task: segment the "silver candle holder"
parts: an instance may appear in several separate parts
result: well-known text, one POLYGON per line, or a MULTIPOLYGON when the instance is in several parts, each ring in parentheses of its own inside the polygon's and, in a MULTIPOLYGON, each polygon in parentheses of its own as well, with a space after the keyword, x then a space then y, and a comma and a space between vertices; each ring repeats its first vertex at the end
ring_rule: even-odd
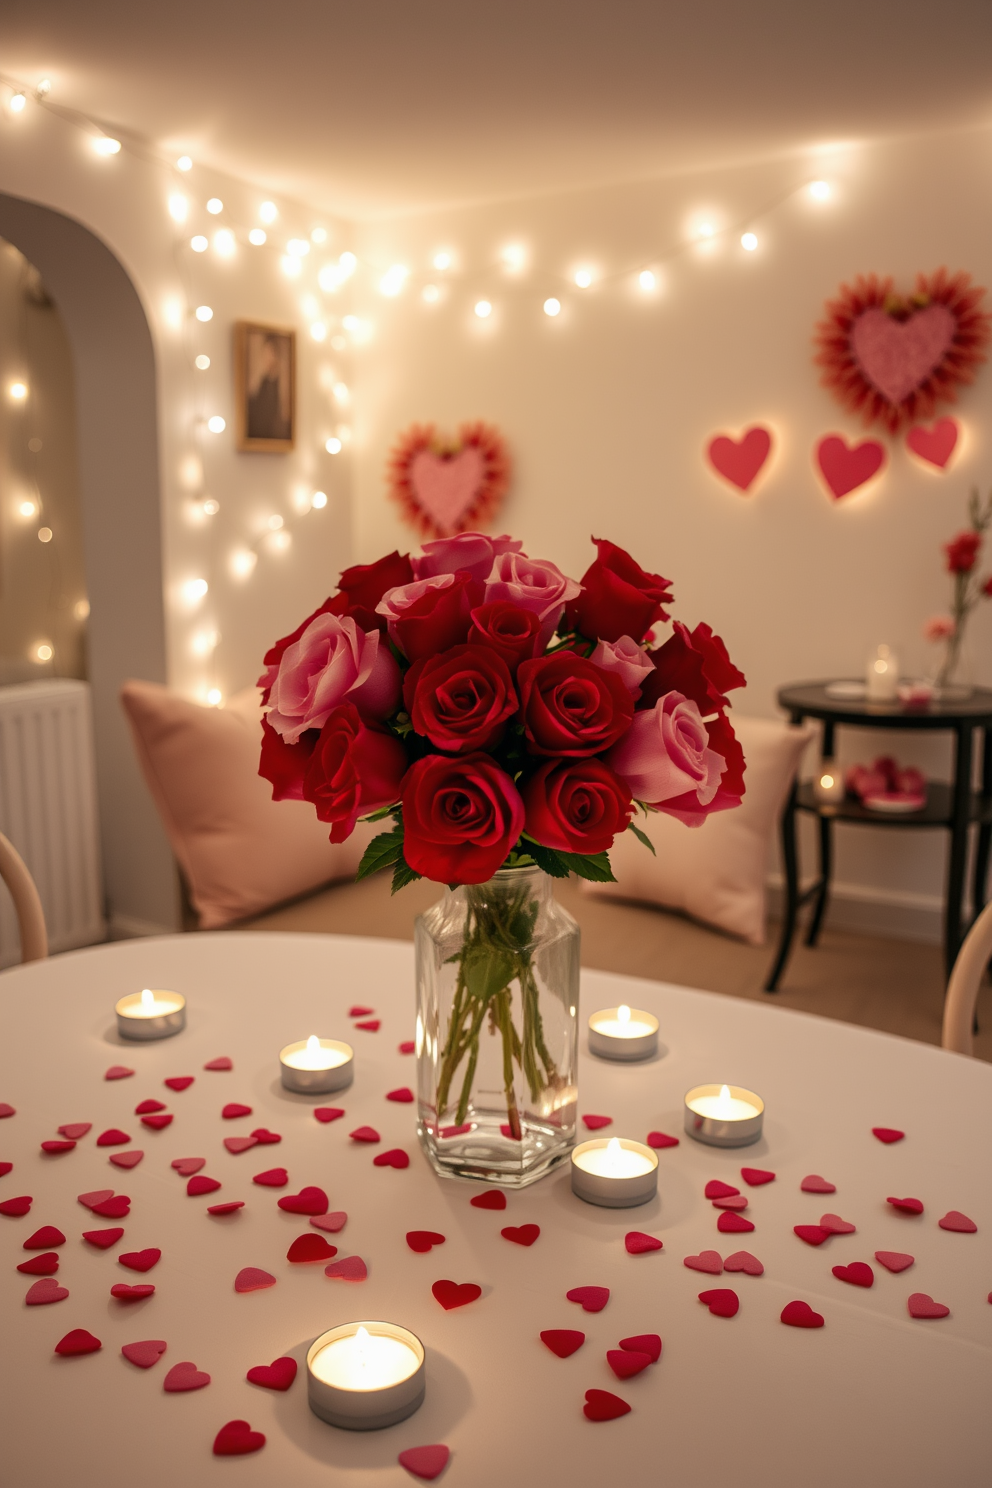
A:
POLYGON ((685 1095, 684 1114, 684 1130, 695 1139, 707 1145, 728 1148, 745 1146, 756 1142, 762 1134, 764 1103, 757 1094, 742 1087, 714 1084, 705 1084, 693 1088, 685 1095))
POLYGON ((657 1053, 659 1023, 657 1018, 647 1012, 622 1005, 616 1008, 604 1009, 595 1012, 588 1020, 588 1044, 590 1053, 607 1060, 629 1062, 651 1058, 657 1053))
POLYGON ((398 1325, 382 1320, 344 1323, 318 1336, 310 1347, 306 1357, 308 1401, 311 1411, 328 1424, 344 1429, 359 1431, 381 1429, 401 1422, 414 1413, 424 1400, 426 1386, 425 1349, 418 1336, 398 1325))
POLYGON ((279 1055, 281 1082, 284 1088, 301 1094, 326 1094, 343 1089, 350 1085, 354 1077, 354 1052, 351 1046, 341 1041, 312 1037, 284 1046, 279 1055))
POLYGON ((658 1159, 654 1150, 644 1144, 627 1139, 613 1138, 588 1140, 576 1146, 571 1152, 571 1184, 573 1193, 586 1202, 604 1207, 619 1208, 635 1207, 650 1201, 657 1193, 658 1159))
POLYGON ((182 1031, 186 1025, 186 1002, 182 995, 173 991, 144 989, 139 993, 131 994, 120 999, 115 1006, 118 1033, 120 1037, 133 1041, 151 1041, 170 1037, 182 1031))

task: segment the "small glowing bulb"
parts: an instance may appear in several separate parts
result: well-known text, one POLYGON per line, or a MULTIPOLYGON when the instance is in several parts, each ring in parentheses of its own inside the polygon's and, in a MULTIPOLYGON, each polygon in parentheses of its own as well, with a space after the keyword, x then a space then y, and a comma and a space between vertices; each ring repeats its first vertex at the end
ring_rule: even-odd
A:
POLYGON ((207 420, 207 426, 210 432, 216 434, 224 432, 226 425, 226 421, 222 416, 214 415, 207 420))
POLYGON ((265 201, 260 205, 258 214, 261 221, 268 225, 274 222, 278 216, 278 207, 271 201, 265 201))
POLYGON ((342 405, 347 405, 350 401, 350 391, 347 385, 342 382, 338 382, 333 385, 332 392, 336 402, 342 405))
POLYGON ((201 578, 188 580, 182 587, 183 598, 190 604, 196 604, 207 594, 209 586, 206 580, 201 578))
POLYGON ((342 277, 346 278, 353 274, 357 266, 357 258, 355 254, 349 251, 341 253, 338 263, 339 271, 342 277))
POLYGON ((291 545, 292 539, 290 534, 285 531, 279 531, 272 534, 268 540, 271 547, 275 552, 282 552, 287 550, 291 545))
POLYGON ((880 658, 874 662, 873 666, 876 673, 883 674, 888 671, 888 661, 880 658))
POLYGON ((207 517, 216 515, 220 509, 219 503, 216 499, 208 498, 202 502, 202 511, 207 517))
POLYGON ((98 136, 93 141, 93 148, 95 152, 103 156, 113 156, 120 152, 121 148, 121 142, 114 138, 107 136, 98 136))
POLYGON ((312 229, 310 234, 311 242, 318 245, 325 243, 327 240, 328 234, 326 229, 322 227, 317 227, 312 229))
POLYGON ((829 789, 833 787, 834 783, 834 779, 833 775, 826 773, 821 776, 820 781, 821 786, 825 789, 829 789))
POLYGON ((451 256, 448 252, 442 251, 435 254, 432 261, 433 267, 437 270, 442 272, 448 269, 451 265, 452 260, 451 256))
POLYGON ((42 526, 39 530, 37 535, 40 542, 47 544, 52 540, 53 536, 52 529, 46 526, 42 526))
POLYGON ((141 1003, 143 1011, 150 1011, 154 1005, 154 996, 152 991, 146 988, 141 991, 141 1003))
POLYGON ((310 326, 310 334, 313 339, 318 342, 322 342, 326 339, 327 333, 326 325, 320 321, 314 321, 310 326))
POLYGON ((617 1017, 617 1021, 622 1024, 626 1024, 630 1021, 631 1013, 630 1007, 626 1005, 622 1005, 618 1008, 617 1017))
POLYGON ((190 241, 191 250, 196 253, 202 253, 206 251, 209 245, 209 240, 205 235, 197 234, 190 241))
POLYGON ((242 549, 234 552, 230 559, 230 567, 234 576, 238 578, 247 578, 252 572, 257 562, 257 555, 251 550, 242 549))
POLYGON ((308 241, 304 239, 294 238, 287 243, 287 253, 297 258, 301 258, 307 255, 310 251, 310 245, 308 241))
POLYGON ((205 354, 198 354, 195 359, 194 364, 197 369, 202 371, 206 370, 210 367, 211 363, 210 357, 205 354))
POLYGON ((656 286, 656 279, 654 273, 649 270, 644 270, 639 275, 638 281, 641 289, 646 292, 654 290, 656 286))
POLYGON ((36 89, 36 93, 38 97, 43 99, 49 95, 51 91, 51 83, 48 78, 44 78, 39 81, 36 89))
POLYGON ((206 695, 206 700, 209 706, 214 707, 218 707, 221 703, 223 699, 223 694, 217 687, 209 689, 206 695))
POLYGON ((315 491, 311 499, 311 507, 317 509, 322 509, 326 507, 328 499, 326 494, 322 491, 315 491))
POLYGON ((176 168, 182 172, 187 172, 191 170, 193 163, 191 158, 187 155, 182 155, 176 161, 176 168))
POLYGON ((178 223, 184 223, 188 214, 188 200, 182 193, 173 193, 168 200, 168 209, 171 217, 178 223))
POLYGON ((73 608, 73 612, 76 619, 80 620, 84 620, 88 618, 90 613, 90 604, 88 600, 84 598, 76 602, 73 608))
POLYGON ((492 309, 491 303, 485 300, 479 300, 474 307, 474 312, 477 317, 481 319, 486 319, 491 315, 492 309))
POLYGON ((223 210, 223 201, 216 197, 211 197, 206 204, 206 211, 212 215, 219 215, 223 210))
POLYGON ((831 188, 828 182, 821 180, 817 180, 810 183, 808 190, 810 197, 818 201, 824 201, 829 199, 831 195, 831 188))
POLYGON ((234 234, 230 229, 221 229, 214 236, 214 249, 220 256, 229 257, 235 253, 236 247, 236 242, 234 234))
POLYGON ((280 261, 280 265, 283 272, 286 276, 292 278, 299 277, 302 265, 299 258, 289 255, 284 255, 280 261))
POLYGON ((195 318, 202 323, 208 323, 213 317, 213 309, 207 305, 201 305, 196 307, 195 312, 195 318))
POLYGON ((36 505, 32 501, 26 500, 20 503, 19 508, 19 513, 22 517, 29 518, 36 515, 37 509, 36 505))
POLYGON ((28 390, 27 385, 22 381, 16 381, 10 384, 8 391, 11 398, 15 401, 22 401, 27 398, 28 390))
POLYGON ((330 454, 335 455, 341 452, 342 446, 342 441, 336 437, 330 437, 325 443, 325 450, 330 454))
POLYGON ((546 300, 543 305, 543 309, 545 314, 550 317, 555 317, 561 312, 561 303, 557 298, 551 297, 546 300))
POLYGON ((702 239, 709 239, 715 236, 715 226, 711 223, 707 221, 700 223, 696 230, 698 237, 702 239))
POLYGON ((326 292, 334 292, 340 287, 341 276, 337 267, 333 265, 326 265, 319 270, 317 278, 319 287, 326 292))
POLYGON ((402 292, 409 272, 405 266, 398 264, 393 264, 379 282, 380 291, 384 296, 395 297, 402 292))
POLYGON ((353 332, 357 332, 361 330, 362 323, 359 317, 350 314, 343 317, 342 324, 346 330, 353 332))
POLYGON ((13 113, 20 113, 26 107, 26 98, 23 92, 17 92, 12 95, 9 105, 10 109, 13 113))
POLYGON ((52 659, 54 652, 52 645, 46 642, 41 642, 35 648, 35 657, 40 662, 46 662, 52 659))
POLYGON ((526 251, 522 245, 516 244, 510 244, 503 248, 500 255, 506 267, 512 270, 518 270, 522 268, 526 259, 526 251))
POLYGON ((574 281, 579 288, 588 288, 592 282, 592 273, 587 269, 578 269, 574 275, 574 281))
POLYGON ((254 228, 250 230, 248 235, 249 243, 254 246, 263 246, 267 240, 267 233, 262 229, 258 228, 254 228))
POLYGON ((209 655, 215 647, 219 638, 215 631, 202 631, 193 636, 191 640, 191 649, 195 655, 204 656, 209 655))
POLYGON ((758 244, 757 236, 752 232, 745 232, 741 238, 741 246, 747 251, 752 252, 757 248, 758 244))
POLYGON ((268 519, 268 528, 272 531, 279 531, 284 525, 284 520, 281 515, 275 514, 268 519))
POLYGON ((423 289, 421 293, 422 299, 428 303, 435 303, 439 298, 440 292, 437 286, 433 284, 428 284, 423 289))

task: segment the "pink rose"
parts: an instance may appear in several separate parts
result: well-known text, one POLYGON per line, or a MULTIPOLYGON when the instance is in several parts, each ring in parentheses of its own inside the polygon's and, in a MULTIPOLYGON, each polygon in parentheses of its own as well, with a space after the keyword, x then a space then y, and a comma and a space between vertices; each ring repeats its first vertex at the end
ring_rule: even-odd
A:
POLYGON ((424 543, 422 556, 412 558, 413 576, 417 580, 466 570, 477 583, 485 583, 491 572, 496 558, 505 553, 519 553, 523 543, 512 539, 507 535, 491 538, 475 531, 424 543))
POLYGON ((323 613, 316 616, 296 641, 284 650, 269 692, 268 724, 289 744, 295 744, 306 730, 322 728, 332 710, 346 699, 372 718, 384 718, 395 709, 400 693, 400 669, 379 632, 362 632, 352 618, 323 613))
POLYGON ((520 608, 537 614, 541 622, 541 646, 545 646, 556 628, 566 604, 580 593, 580 584, 566 577, 551 561, 529 559, 522 554, 509 552, 497 556, 485 587, 485 603, 500 600, 508 601, 520 608))
POLYGON ((614 671, 631 693, 634 699, 640 698, 642 683, 654 670, 653 663, 642 648, 629 636, 622 636, 615 641, 600 640, 588 659, 595 665, 606 671, 614 671))
POLYGON ((433 655, 466 641, 471 621, 471 609, 475 602, 472 591, 480 588, 466 571, 455 574, 444 574, 415 581, 388 591, 377 606, 377 612, 386 617, 390 638, 410 662, 433 655))
POLYGON ((628 784, 635 799, 655 806, 690 793, 699 807, 705 807, 716 796, 725 767, 725 759, 709 747, 709 734, 696 703, 673 691, 659 700, 653 709, 636 713, 629 729, 605 757, 607 762, 628 784))
POLYGON ((925 640, 932 642, 941 642, 952 638, 956 631, 956 623, 952 616, 939 615, 930 618, 925 622, 922 633, 925 640))

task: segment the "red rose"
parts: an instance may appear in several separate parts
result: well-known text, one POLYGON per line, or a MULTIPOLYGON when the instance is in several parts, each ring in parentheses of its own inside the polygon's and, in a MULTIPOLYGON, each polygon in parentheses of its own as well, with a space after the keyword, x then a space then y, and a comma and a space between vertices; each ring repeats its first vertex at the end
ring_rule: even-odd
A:
POLYGON ((314 805, 319 820, 332 823, 330 842, 343 842, 353 831, 358 816, 397 802, 408 761, 404 747, 396 737, 380 726, 364 721, 354 704, 344 703, 333 710, 316 739, 303 781, 302 797, 314 805))
POLYGON ((610 849, 617 834, 626 829, 634 808, 630 791, 617 774, 601 761, 590 759, 566 764, 549 763, 541 766, 523 790, 527 833, 544 846, 567 852, 591 854, 610 849))
POLYGON ((650 708, 667 693, 675 691, 695 702, 704 716, 730 705, 725 692, 747 685, 744 674, 732 663, 722 639, 714 635, 708 624, 700 623, 691 633, 682 622, 675 621, 671 638, 655 651, 648 653, 656 671, 642 682, 639 708, 650 708))
POLYGON ((634 708, 631 694, 616 672, 606 671, 568 650, 521 663, 517 676, 525 732, 530 753, 569 757, 583 757, 599 753, 614 743, 628 728, 633 718, 634 708))
POLYGON ((588 638, 615 641, 626 635, 640 642, 654 623, 669 618, 661 606, 672 600, 669 580, 643 570, 627 552, 606 540, 593 539, 599 555, 583 576, 581 594, 567 606, 566 614, 569 625, 588 638))
POLYGON ((318 735, 316 730, 309 730, 302 734, 298 742, 291 745, 263 717, 261 753, 258 774, 273 785, 272 800, 303 800, 303 782, 318 735))
POLYGON ((536 613, 522 609, 508 601, 492 601, 471 610, 471 627, 468 638, 471 644, 487 646, 496 652, 513 672, 521 661, 534 658, 541 650, 541 619, 536 613))
POLYGON ((975 565, 982 542, 981 534, 973 531, 967 531, 960 534, 950 543, 944 546, 948 572, 952 574, 962 574, 971 572, 975 565))
POLYGON ((376 613, 376 606, 388 590, 410 583, 414 577, 409 555, 401 555, 395 550, 391 553, 369 565, 355 565, 342 572, 339 581, 339 589, 347 600, 347 613, 353 617, 363 630, 386 629, 385 619, 376 613))
POLYGON ((449 883, 483 883, 494 875, 519 837, 524 825, 524 806, 513 780, 487 754, 475 753, 456 759, 429 754, 411 767, 403 782, 404 857, 411 869, 434 881, 449 883))
POLYGON ((453 575, 439 575, 410 583, 387 592, 377 607, 378 615, 386 617, 390 637, 410 662, 433 655, 466 641, 470 623, 470 613, 478 587, 469 573, 461 571, 453 575))
POLYGON ((508 668, 498 654, 488 648, 467 644, 454 647, 439 656, 423 658, 410 668, 404 682, 404 702, 416 733, 426 737, 439 749, 460 753, 476 750, 490 750, 502 737, 506 720, 517 710, 518 702, 508 668))
POLYGON ((716 793, 708 803, 700 805, 697 793, 693 791, 663 801, 656 809, 673 816, 690 826, 701 826, 709 814, 739 806, 745 792, 744 774, 745 762, 743 751, 725 714, 720 713, 705 723, 710 749, 724 758, 725 766, 716 793))

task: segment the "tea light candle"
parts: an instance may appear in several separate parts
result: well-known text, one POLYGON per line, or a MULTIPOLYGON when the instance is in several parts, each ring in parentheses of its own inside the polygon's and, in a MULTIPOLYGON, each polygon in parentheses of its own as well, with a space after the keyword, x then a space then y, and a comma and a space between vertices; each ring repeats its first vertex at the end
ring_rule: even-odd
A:
POLYGON ((760 1097, 747 1089, 734 1086, 709 1084, 692 1088, 685 1097, 685 1131, 696 1139, 709 1145, 724 1147, 748 1146, 761 1136, 764 1105, 760 1097))
POLYGON ((120 999, 115 1006, 118 1032, 121 1037, 131 1040, 149 1041, 169 1037, 184 1029, 186 1022, 186 1002, 182 995, 172 991, 146 989, 120 999))
POLYGON ((354 1073, 354 1053, 351 1046, 343 1042, 321 1039, 311 1035, 308 1039, 288 1045, 280 1051, 281 1082, 284 1088, 300 1093, 322 1094, 340 1090, 351 1084, 354 1073))
POLYGON ((845 783, 843 773, 833 760, 824 760, 817 775, 814 779, 814 797, 818 802, 838 804, 844 801, 846 794, 845 783))
POLYGON ((897 696, 899 676, 899 664, 897 656, 887 644, 880 644, 874 657, 870 658, 867 666, 866 681, 867 697, 869 701, 893 701, 897 696))
POLYGON ((615 1061, 632 1061, 652 1057, 657 1051, 658 1019, 646 1012, 621 1005, 616 1008, 600 1010, 589 1018, 589 1049, 592 1054, 615 1061))
POLYGON ((573 1193, 586 1202, 613 1208, 633 1207, 649 1201, 657 1194, 658 1157, 652 1148, 635 1141, 613 1138, 589 1140, 574 1147, 571 1157, 571 1181, 573 1193))
POLYGON ((342 1324, 318 1336, 307 1352, 308 1401, 312 1412, 328 1423, 349 1430, 374 1430, 394 1425, 412 1415, 423 1402, 426 1383, 424 1346, 415 1334, 395 1324, 381 1321, 342 1324))

